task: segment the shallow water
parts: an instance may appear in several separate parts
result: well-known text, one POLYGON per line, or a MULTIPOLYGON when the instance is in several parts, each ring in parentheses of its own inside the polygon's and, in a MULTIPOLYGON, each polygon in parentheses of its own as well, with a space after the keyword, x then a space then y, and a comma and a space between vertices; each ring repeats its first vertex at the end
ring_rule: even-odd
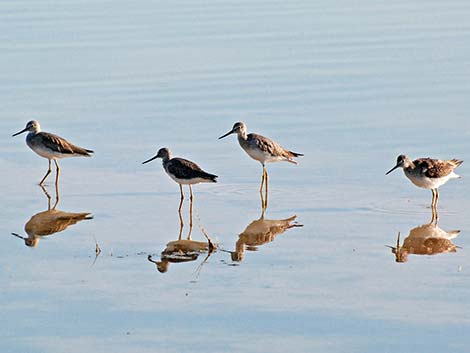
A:
MULTIPOLYGON (((409 255, 406 263, 397 263, 389 247, 395 245, 400 231, 402 244, 413 229, 430 221, 431 191, 417 189, 398 171, 386 177, 398 154, 470 160, 468 37, 470 5, 466 1, 330 2, 220 1, 216 2, 34 1, 25 0, 0 4, 1 129, 4 137, 0 142, 2 210, 0 228, 4 243, 0 250, 0 346, 2 352, 157 352, 283 352, 287 350, 343 352, 438 351, 467 352, 470 341, 469 267, 468 168, 465 162, 457 171, 465 177, 441 187, 439 228, 461 231, 448 248, 457 252, 428 255, 409 255), (60 232, 38 238, 35 248, 27 246, 11 232, 26 236, 24 226, 33 216, 48 209, 48 198, 37 184, 46 171, 47 163, 29 150, 22 137, 9 138, 33 118, 40 121, 43 128, 97 152, 92 159, 63 159, 57 211, 91 213, 94 219, 81 221, 60 232), (195 186, 192 239, 204 242, 206 232, 219 248, 208 256, 202 252, 195 260, 169 264, 165 274, 146 258, 159 259, 168 242, 177 240, 180 231, 178 187, 164 173, 159 162, 140 165, 164 145, 176 154, 198 162, 205 170, 219 175, 219 183, 195 186), (282 220, 296 215, 295 227, 282 230, 272 239, 247 237, 275 223, 256 222, 262 215, 258 190, 262 168, 243 153, 233 136, 217 141, 238 119, 246 122, 248 130, 264 134, 305 155, 298 166, 284 163, 269 165, 270 194, 265 220, 282 220), (244 253, 231 254, 239 243, 247 245, 244 253), (103 252, 95 258, 96 242, 103 252)), ((185 200, 183 237, 189 230, 189 205, 185 200)), ((55 193, 52 176, 46 188, 54 204, 55 193)))

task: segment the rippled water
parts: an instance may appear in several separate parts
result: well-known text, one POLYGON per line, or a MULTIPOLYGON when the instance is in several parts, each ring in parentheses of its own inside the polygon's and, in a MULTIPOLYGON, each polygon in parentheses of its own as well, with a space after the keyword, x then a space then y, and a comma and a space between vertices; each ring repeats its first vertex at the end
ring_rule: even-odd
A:
MULTIPOLYGON (((1 140, 0 144, 2 209, 0 227, 3 238, 0 254, 0 347, 2 352, 207 352, 313 352, 468 351, 470 322, 469 241, 468 161, 457 170, 465 177, 441 187, 439 228, 420 227, 430 221, 431 191, 417 189, 398 171, 385 177, 400 152, 415 157, 459 158, 470 161, 469 96, 469 4, 465 1, 330 2, 214 1, 23 1, 0 3, 1 140), (168 243, 177 240, 180 231, 178 187, 164 173, 159 162, 140 165, 164 145, 176 154, 198 162, 205 170, 219 175, 219 183, 195 186, 192 237, 204 251, 170 257, 164 274, 147 257, 159 262, 168 243), (10 138, 33 118, 40 121, 44 130, 54 132, 96 152, 94 159, 63 159, 57 212, 48 211, 48 198, 37 184, 47 169, 47 162, 30 151, 21 137, 10 138), (234 137, 216 140, 241 119, 250 130, 272 137, 290 149, 306 154, 297 166, 285 163, 269 165, 270 186, 269 203, 263 222, 258 191, 262 167, 246 156, 234 137), (90 213, 94 219, 81 220, 56 234, 44 229, 31 248, 10 232, 27 238, 27 230, 53 222, 58 229, 71 218, 70 213, 90 213), (430 244, 446 253, 419 256, 424 231, 441 235, 430 244), (399 264, 388 246, 396 246, 398 232, 407 261, 399 264), (204 232, 219 246, 216 252, 206 253, 204 232), (102 252, 95 258, 96 243, 102 252)), ((183 204, 183 238, 189 230, 189 203, 183 204)), ((56 195, 52 178, 46 188, 53 206, 56 195)))

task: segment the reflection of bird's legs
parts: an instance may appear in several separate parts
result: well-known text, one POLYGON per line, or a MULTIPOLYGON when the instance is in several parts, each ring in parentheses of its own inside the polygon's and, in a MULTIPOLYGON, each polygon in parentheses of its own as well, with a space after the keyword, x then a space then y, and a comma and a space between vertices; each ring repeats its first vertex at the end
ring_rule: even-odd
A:
POLYGON ((190 193, 190 223, 188 235, 188 240, 191 240, 191 236, 193 225, 193 196, 192 187, 193 186, 189 185, 190 193))
MULTIPOLYGON (((181 212, 181 206, 180 209, 178 212, 179 217, 180 221, 180 227, 179 236, 178 240, 181 240, 182 231, 184 226, 183 218, 181 212)), ((182 204, 182 201, 181 202, 182 204)))
POLYGON ((181 212, 179 212, 180 222, 180 226, 178 240, 182 240, 181 239, 183 228, 184 225, 183 224, 182 215, 181 217, 181 212))
POLYGON ((264 220, 266 210, 267 209, 263 207, 262 209, 262 213, 259 219, 260 220, 264 220))
POLYGON ((265 179, 265 169, 263 164, 263 169, 262 180, 259 192, 260 192, 261 197, 263 201, 264 204, 263 192, 263 188, 265 179))
POLYGON ((59 186, 58 179, 58 175, 57 175, 55 187, 56 197, 55 205, 54 203, 53 209, 57 209, 56 208, 58 204, 60 199, 59 186))
POLYGON ((60 172, 60 168, 58 164, 57 160, 54 159, 54 162, 56 166, 56 184, 58 183, 60 172))
POLYGON ((44 193, 48 199, 48 210, 52 209, 51 208, 51 197, 49 193, 48 193, 46 188, 42 185, 40 183, 40 186, 42 189, 44 193))
POLYGON ((46 174, 40 182, 39 185, 42 186, 44 182, 51 172, 52 171, 51 166, 51 161, 49 158, 48 162, 49 162, 48 172, 47 170, 46 174))

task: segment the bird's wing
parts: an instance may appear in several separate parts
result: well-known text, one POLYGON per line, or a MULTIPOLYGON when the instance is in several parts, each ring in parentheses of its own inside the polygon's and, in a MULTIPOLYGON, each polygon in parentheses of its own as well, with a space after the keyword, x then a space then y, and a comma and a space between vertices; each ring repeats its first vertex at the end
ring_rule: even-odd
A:
POLYGON ((60 137, 51 133, 40 132, 40 133, 34 135, 31 139, 31 144, 41 144, 52 151, 64 154, 73 154, 75 153, 88 155, 88 151, 80 147, 74 145, 63 138, 60 137))
POLYGON ((248 135, 248 140, 252 143, 256 144, 257 147, 264 152, 271 154, 273 156, 286 156, 287 158, 287 151, 280 145, 274 141, 266 137, 256 134, 252 133, 248 135))
POLYGON ((434 159, 426 158, 421 158, 423 159, 418 159, 413 162, 415 166, 421 169, 424 176, 431 178, 437 178, 444 177, 450 174, 454 170, 455 166, 454 164, 447 161, 438 160, 434 159))
POLYGON ((191 178, 199 176, 204 171, 196 164, 188 160, 181 158, 172 158, 167 166, 168 172, 174 175, 179 178, 191 178))

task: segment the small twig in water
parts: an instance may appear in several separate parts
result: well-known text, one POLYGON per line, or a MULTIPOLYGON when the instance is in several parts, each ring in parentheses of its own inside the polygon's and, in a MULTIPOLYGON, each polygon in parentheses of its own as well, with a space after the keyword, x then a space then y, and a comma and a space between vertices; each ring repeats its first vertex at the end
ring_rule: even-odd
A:
POLYGON ((95 241, 95 258, 92 264, 92 267, 96 262, 98 257, 101 253, 101 248, 100 248, 98 243, 94 235, 93 236, 93 237, 95 241))

